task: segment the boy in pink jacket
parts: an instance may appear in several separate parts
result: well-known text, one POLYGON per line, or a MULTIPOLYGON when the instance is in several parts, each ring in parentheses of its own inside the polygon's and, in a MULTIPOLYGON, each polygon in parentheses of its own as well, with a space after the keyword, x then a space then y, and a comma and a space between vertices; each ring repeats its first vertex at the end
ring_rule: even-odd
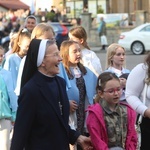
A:
POLYGON ((98 78, 96 90, 97 90, 97 95, 95 99, 95 104, 91 106, 88 107, 87 112, 88 110, 88 115, 86 123, 87 123, 87 127, 90 135, 94 150, 136 150, 137 142, 137 136, 135 128, 136 114, 134 110, 129 106, 127 104, 121 103, 119 101, 122 91, 120 84, 119 78, 113 73, 109 72, 103 72, 98 78))

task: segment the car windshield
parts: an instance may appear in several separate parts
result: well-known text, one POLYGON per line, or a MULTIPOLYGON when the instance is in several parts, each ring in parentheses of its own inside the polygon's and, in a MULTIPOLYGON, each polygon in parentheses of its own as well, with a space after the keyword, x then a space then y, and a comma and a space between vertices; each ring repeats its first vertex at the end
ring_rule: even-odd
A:
POLYGON ((51 25, 54 30, 54 32, 58 32, 58 27, 52 24, 51 25))
POLYGON ((140 30, 141 31, 143 31, 150 32, 150 25, 149 25, 145 27, 140 30))

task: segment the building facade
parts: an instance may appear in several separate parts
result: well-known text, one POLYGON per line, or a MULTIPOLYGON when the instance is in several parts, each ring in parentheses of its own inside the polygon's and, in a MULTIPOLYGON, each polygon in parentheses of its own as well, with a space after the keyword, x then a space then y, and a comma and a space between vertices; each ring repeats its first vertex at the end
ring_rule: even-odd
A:
POLYGON ((113 13, 128 13, 129 17, 129 19, 134 20, 136 15, 136 12, 141 11, 145 16, 145 22, 148 22, 150 19, 150 0, 62 0, 63 7, 66 8, 66 12, 68 17, 71 18, 79 18, 81 13, 84 11, 88 11, 88 12, 92 13, 92 17, 96 17, 97 13, 99 13, 100 9, 104 10, 103 11, 103 13, 108 13, 106 14, 113 13))
POLYGON ((144 22, 149 22, 150 20, 150 0, 108 0, 109 6, 107 9, 107 13, 128 13, 129 17, 129 19, 134 20, 135 20, 136 14, 138 14, 140 11, 144 16, 144 22))

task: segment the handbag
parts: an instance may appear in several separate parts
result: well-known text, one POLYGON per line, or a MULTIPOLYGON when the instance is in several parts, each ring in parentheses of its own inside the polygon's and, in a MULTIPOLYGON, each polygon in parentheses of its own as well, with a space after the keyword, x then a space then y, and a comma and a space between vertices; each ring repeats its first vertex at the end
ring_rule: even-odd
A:
POLYGON ((101 38, 101 45, 108 45, 107 39, 105 35, 102 35, 101 38))
MULTIPOLYGON (((136 150, 140 150, 141 142, 141 132, 140 125, 142 122, 142 120, 143 116, 141 115, 139 115, 137 120, 136 127, 137 134, 138 138, 138 142, 136 150)), ((145 83, 143 93, 143 103, 144 105, 146 101, 146 97, 148 85, 145 83)))

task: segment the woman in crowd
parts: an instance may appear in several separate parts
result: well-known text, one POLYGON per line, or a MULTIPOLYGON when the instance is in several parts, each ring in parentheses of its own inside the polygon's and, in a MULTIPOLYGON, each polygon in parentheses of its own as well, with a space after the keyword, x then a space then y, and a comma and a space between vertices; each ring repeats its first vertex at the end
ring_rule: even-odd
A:
POLYGON ((13 81, 10 72, 2 68, 2 63, 4 59, 4 50, 1 46, 0 49, 0 149, 3 150, 9 150, 10 148, 10 134, 12 126, 12 124, 14 124, 16 116, 17 106, 17 97, 14 92, 13 87, 13 81))
POLYGON ((31 34, 25 29, 23 29, 19 31, 17 37, 15 39, 13 46, 12 53, 6 57, 6 59, 4 65, 4 69, 8 70, 12 73, 11 74, 13 81, 13 85, 14 89, 16 88, 16 84, 17 80, 18 72, 21 60, 27 53, 28 49, 28 47, 30 43, 31 34))
MULTIPOLYGON (((23 23, 23 27, 20 27, 20 31, 22 29, 24 29, 24 31, 29 31, 27 32, 32 33, 33 30, 37 23, 37 20, 35 16, 31 15, 32 16, 28 16, 25 20, 24 25, 23 23)), ((8 52, 4 55, 7 56, 12 53, 12 49, 14 44, 15 39, 17 38, 17 33, 20 32, 15 30, 11 32, 9 36, 10 38, 9 47, 8 48, 8 52)))
POLYGON ((150 98, 150 52, 146 57, 145 62, 143 63, 138 64, 137 66, 133 68, 127 80, 126 89, 126 100, 137 113, 143 116, 141 126, 140 124, 141 130, 141 146, 140 150, 149 150, 150 146, 149 138, 150 136, 150 98), (144 85, 146 84, 148 85, 146 95, 146 102, 147 103, 143 104, 143 97, 144 85))
POLYGON ((58 66, 62 59, 60 56, 58 48, 54 41, 47 40, 33 39, 30 44, 28 54, 27 52, 26 62, 24 68, 25 72, 23 71, 24 78, 21 80, 24 80, 24 85, 21 91, 18 102, 18 108, 13 137, 12 139, 11 150, 35 150, 39 149, 48 150, 52 149, 53 150, 69 150, 69 143, 74 144, 76 141, 81 144, 82 148, 86 150, 92 150, 90 139, 84 136, 80 135, 77 131, 71 130, 68 124, 69 118, 69 103, 66 91, 66 84, 63 78, 56 76, 59 72, 59 68, 58 66))
POLYGON ((78 42, 80 44, 82 56, 82 62, 84 66, 88 68, 93 72, 94 72, 97 77, 102 71, 102 69, 101 65, 100 60, 95 53, 91 50, 90 49, 87 44, 87 34, 85 30, 82 26, 77 26, 70 29, 68 36, 69 35, 70 40, 72 40, 78 42))
POLYGON ((137 136, 135 128, 136 114, 134 110, 129 106, 128 105, 123 103, 119 103, 120 98, 122 90, 119 79, 114 73, 108 72, 103 72, 98 78, 96 89, 97 91, 97 95, 95 99, 95 104, 91 106, 88 107, 87 127, 89 131, 92 142, 94 149, 95 150, 136 150, 137 142, 137 136))
POLYGON ((125 73, 130 73, 130 71, 129 70, 125 68, 126 64, 125 60, 126 58, 126 53, 124 48, 118 44, 116 43, 111 44, 107 49, 106 58, 106 70, 110 71, 116 74, 118 77, 125 73))
POLYGON ((33 15, 28 16, 25 20, 24 27, 25 28, 29 31, 28 32, 32 33, 32 32, 34 28, 37 24, 37 20, 35 16, 33 15))
MULTIPOLYGON (((61 44, 60 51, 62 58, 63 64, 66 70, 71 86, 68 90, 67 92, 70 104, 70 114, 69 123, 72 128, 78 131, 83 135, 86 135, 87 131, 85 127, 85 120, 86 116, 85 114, 85 110, 89 104, 93 104, 93 98, 96 92, 95 89, 97 78, 95 74, 92 71, 85 67, 80 63, 81 57, 81 51, 80 46, 78 42, 73 41, 69 40, 71 41, 65 41, 61 44), (91 79, 91 82, 89 82, 89 79, 91 79)), ((81 149, 78 145, 77 147, 79 147, 76 149, 80 150, 81 149)), ((72 147, 73 150, 75 149, 75 145, 73 149, 72 147)))
MULTIPOLYGON (((125 62, 126 55, 125 53, 125 49, 123 47, 116 43, 111 44, 107 49, 106 58, 106 69, 105 71, 113 72, 114 73, 119 77, 121 84, 122 88, 125 89, 126 85, 126 81, 127 77, 130 72, 130 70, 126 69, 125 66, 126 65, 125 62)), ((122 95, 120 98, 120 100, 125 100, 125 90, 123 90, 122 95)))
MULTIPOLYGON (((45 23, 39 23, 35 28, 33 31, 33 33, 31 35, 31 39, 48 39, 56 41, 55 40, 55 34, 54 30, 49 24, 45 23)), ((67 87, 65 88, 69 89, 70 87, 71 86, 65 70, 63 64, 62 66, 62 61, 59 65, 59 67, 60 71, 58 75, 61 77, 63 77, 66 81, 67 85, 66 85, 67 87)))

